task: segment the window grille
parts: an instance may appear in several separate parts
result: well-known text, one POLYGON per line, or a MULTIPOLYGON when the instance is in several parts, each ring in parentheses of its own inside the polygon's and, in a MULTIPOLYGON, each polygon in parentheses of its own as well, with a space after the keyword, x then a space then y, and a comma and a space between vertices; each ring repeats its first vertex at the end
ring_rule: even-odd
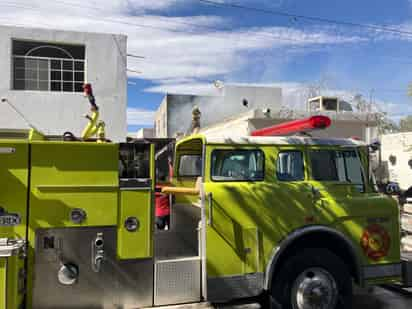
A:
POLYGON ((85 81, 85 70, 84 47, 80 46, 62 45, 33 42, 13 41, 13 90, 20 90, 50 91, 59 92, 82 92, 82 86, 85 81))

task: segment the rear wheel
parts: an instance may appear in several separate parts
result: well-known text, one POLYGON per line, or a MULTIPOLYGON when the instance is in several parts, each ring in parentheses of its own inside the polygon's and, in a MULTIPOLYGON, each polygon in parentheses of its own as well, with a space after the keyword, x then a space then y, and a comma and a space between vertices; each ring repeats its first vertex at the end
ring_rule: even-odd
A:
POLYGON ((336 309, 351 308, 352 298, 352 283, 348 268, 344 262, 334 254, 328 250, 319 248, 320 249, 306 249, 286 260, 275 277, 272 286, 271 295, 273 299, 286 309, 336 309))

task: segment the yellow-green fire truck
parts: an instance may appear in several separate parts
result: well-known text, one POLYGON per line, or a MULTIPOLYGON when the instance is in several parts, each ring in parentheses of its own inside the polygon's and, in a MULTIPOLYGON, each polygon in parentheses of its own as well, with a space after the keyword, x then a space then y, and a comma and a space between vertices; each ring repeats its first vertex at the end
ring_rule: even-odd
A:
POLYGON ((309 137, 237 137, 229 138, 195 135, 179 141, 175 146, 173 186, 163 187, 163 192, 171 195, 171 220, 168 230, 156 230, 154 224, 155 144, 145 140, 117 143, 65 141, 61 138, 44 136, 35 131, 21 132, 2 130, 0 134, 0 309, 36 308, 136 308, 207 301, 222 302, 240 298, 267 295, 270 305, 280 304, 285 308, 350 308, 353 282, 361 286, 396 282, 411 283, 410 264, 401 261, 399 238, 399 212, 395 201, 376 192, 369 173, 367 146, 360 142, 348 139, 317 139, 309 137))

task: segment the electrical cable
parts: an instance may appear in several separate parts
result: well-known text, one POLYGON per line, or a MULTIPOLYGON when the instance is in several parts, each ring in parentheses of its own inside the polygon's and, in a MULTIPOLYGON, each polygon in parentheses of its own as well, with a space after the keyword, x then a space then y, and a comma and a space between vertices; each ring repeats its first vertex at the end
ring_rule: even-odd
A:
MULTIPOLYGON (((95 20, 118 24, 138 27, 143 28, 149 28, 158 30, 176 32, 180 33, 195 32, 190 29, 179 30, 181 29, 174 29, 167 27, 162 27, 123 21, 111 18, 106 18, 98 17, 88 14, 84 16, 92 17, 95 20)), ((257 32, 256 31, 253 33, 254 37, 246 37, 245 40, 252 40, 257 41, 257 37, 268 37, 279 40, 284 41, 288 41, 300 43, 306 43, 300 39, 286 38, 282 36, 274 35, 268 32, 263 31, 257 32)), ((229 31, 233 31, 233 29, 228 27, 216 27, 201 25, 194 23, 168 19, 167 22, 176 24, 189 25, 194 27, 201 28, 218 32, 229 31)), ((63 5, 72 7, 77 8, 84 8, 96 10, 106 12, 106 10, 98 7, 91 6, 81 5, 60 0, 55 0, 54 3, 59 3, 63 5)), ((198 0, 202 2, 222 5, 225 3, 221 3, 209 0, 198 0)), ((30 10, 38 10, 39 8, 34 7, 22 6, 17 7, 30 10)), ((313 44, 324 45, 322 46, 334 44, 325 42, 320 43, 312 42, 313 44)), ((143 56, 128 54, 129 57, 139 58, 143 57, 143 56)), ((298 46, 299 49, 310 49, 310 47, 304 46, 298 46)), ((7 3, 0 3, 0 6, 4 5, 7 6, 7 3)), ((289 14, 292 15, 294 18, 294 14, 289 14)), ((410 34, 412 35, 412 31, 410 34)))
POLYGON ((400 34, 410 36, 412 36, 412 32, 408 31, 405 31, 393 28, 353 22, 325 18, 305 15, 295 14, 283 11, 279 11, 268 9, 261 8, 257 7, 248 6, 232 3, 217 2, 212 0, 197 0, 200 2, 211 5, 219 7, 233 8, 238 9, 258 12, 259 13, 274 15, 282 16, 286 17, 313 21, 332 24, 348 26, 368 29, 383 32, 388 32, 396 34, 400 34))
MULTIPOLYGON (((116 19, 104 17, 100 17, 96 18, 96 16, 88 14, 84 14, 84 16, 92 17, 94 20, 107 22, 124 25, 133 26, 141 28, 149 28, 157 30, 167 31, 181 33, 193 32, 197 34, 196 32, 191 29, 178 29, 167 27, 156 26, 131 22, 123 21, 116 19)), ((256 37, 262 37, 276 39, 282 41, 294 42, 301 43, 306 43, 300 39, 294 39, 290 37, 286 37, 278 35, 265 31, 255 31, 251 33, 253 33, 254 37, 246 37, 245 40, 250 40, 257 41, 256 37)), ((211 30, 216 32, 233 31, 233 29, 229 27, 216 27, 187 22, 176 20, 170 20, 170 18, 166 18, 168 23, 192 26, 200 29, 211 30)), ((106 10, 100 8, 88 6, 83 6, 71 3, 64 1, 55 0, 54 3, 56 3, 77 8, 87 8, 106 12, 106 10)), ((38 10, 39 8, 25 6, 27 7, 20 7, 29 10, 38 10)), ((310 42, 316 44, 330 44, 328 43, 310 42)), ((7 6, 7 3, 0 3, 1 6, 7 6)), ((156 16, 158 17, 166 19, 165 17, 161 16, 156 16)), ((306 34, 310 39, 310 34, 306 34)), ((249 30, 244 32, 250 32, 249 30)))
MULTIPOLYGON (((187 32, 187 28, 186 30, 173 29, 165 27, 161 27, 153 26, 145 24, 137 24, 139 23, 121 21, 116 19, 108 18, 103 18, 99 17, 97 20, 107 21, 107 22, 132 26, 144 28, 151 28, 161 30, 165 30, 175 32, 187 32)), ((233 31, 233 29, 227 28, 221 29, 223 28, 201 25, 173 20, 168 20, 168 22, 180 24, 184 24, 215 31, 233 31)), ((89 9, 105 11, 104 9, 99 8, 90 6, 78 5, 64 1, 56 0, 53 2, 78 8, 89 8, 89 9)), ((285 38, 277 36, 270 35, 270 37, 275 38, 280 40, 284 40, 302 42, 301 40, 294 40, 290 38, 285 38)), ((19 6, 14 4, 10 5, 8 6, 13 6, 19 8, 31 10, 38 10, 38 8, 32 7, 23 6, 19 6)), ((222 5, 224 4, 208 0, 200 0, 198 1, 212 3, 215 4, 222 5)), ((130 57, 144 59, 144 57, 142 56, 131 54, 126 55, 130 57)), ((299 18, 302 16, 287 13, 287 17, 299 18)), ((255 35, 258 36, 266 36, 265 33, 260 32, 256 32, 255 35)), ((138 73, 143 73, 132 69, 128 69, 128 71, 138 73)), ((86 14, 90 17, 96 20, 96 16, 86 14)), ((4 5, 7 6, 7 3, 1 3, 0 5, 4 5)), ((402 32, 402 34, 412 34, 412 33, 406 33, 402 32)), ((241 9, 248 9, 246 7, 241 9)), ((391 56, 387 56, 388 58, 391 56)))

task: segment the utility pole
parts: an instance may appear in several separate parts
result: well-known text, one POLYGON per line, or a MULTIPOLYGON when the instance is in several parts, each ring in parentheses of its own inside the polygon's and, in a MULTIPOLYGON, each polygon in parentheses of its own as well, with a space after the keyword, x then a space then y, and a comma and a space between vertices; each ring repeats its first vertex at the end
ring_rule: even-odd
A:
POLYGON ((369 92, 370 99, 369 103, 368 112, 371 112, 372 111, 373 101, 373 95, 375 91, 374 87, 373 89, 372 87, 369 92))

